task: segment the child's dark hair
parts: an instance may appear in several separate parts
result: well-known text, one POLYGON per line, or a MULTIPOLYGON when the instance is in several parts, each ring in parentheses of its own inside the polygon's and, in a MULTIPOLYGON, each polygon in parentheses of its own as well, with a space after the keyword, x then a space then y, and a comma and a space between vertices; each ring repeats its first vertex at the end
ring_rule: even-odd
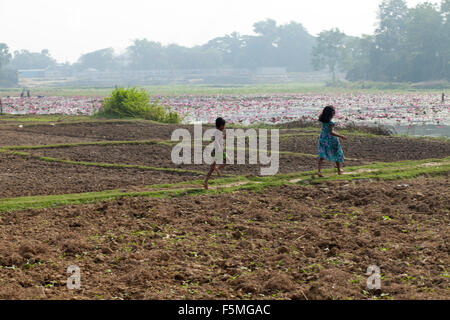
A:
POLYGON ((226 124, 226 121, 222 118, 220 117, 216 119, 216 128, 218 129, 226 124))
POLYGON ((332 106, 326 106, 323 111, 319 118, 319 121, 323 123, 330 123, 335 114, 335 108, 332 106))

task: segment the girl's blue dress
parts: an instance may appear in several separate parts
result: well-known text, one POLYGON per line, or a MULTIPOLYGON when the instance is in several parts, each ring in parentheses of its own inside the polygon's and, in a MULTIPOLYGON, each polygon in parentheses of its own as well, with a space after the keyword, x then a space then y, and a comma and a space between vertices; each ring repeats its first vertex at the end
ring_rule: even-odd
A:
POLYGON ((341 163, 345 160, 344 154, 341 146, 338 137, 332 136, 330 132, 330 127, 335 123, 331 122, 329 123, 322 123, 322 130, 319 141, 318 149, 319 157, 322 159, 327 159, 332 162, 336 162, 341 163))

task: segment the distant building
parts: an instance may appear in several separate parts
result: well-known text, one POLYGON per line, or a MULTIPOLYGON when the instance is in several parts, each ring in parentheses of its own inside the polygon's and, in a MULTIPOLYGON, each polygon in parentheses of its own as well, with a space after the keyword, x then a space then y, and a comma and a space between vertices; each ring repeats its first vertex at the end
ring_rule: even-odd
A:
POLYGON ((46 69, 30 69, 28 70, 18 70, 19 77, 22 78, 45 78, 46 73, 46 69))
POLYGON ((261 68, 257 68, 256 73, 258 75, 286 75, 287 73, 287 68, 283 67, 259 67, 261 68))

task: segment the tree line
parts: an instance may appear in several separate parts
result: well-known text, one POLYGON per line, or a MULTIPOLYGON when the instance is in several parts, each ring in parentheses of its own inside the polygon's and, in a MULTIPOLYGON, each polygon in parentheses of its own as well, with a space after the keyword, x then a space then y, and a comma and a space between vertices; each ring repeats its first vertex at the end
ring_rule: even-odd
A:
POLYGON ((281 25, 270 19, 253 24, 254 35, 242 35, 236 32, 210 40, 206 44, 189 48, 175 44, 166 45, 145 39, 137 39, 121 54, 116 54, 111 47, 84 54, 73 64, 58 65, 47 49, 37 53, 23 50, 10 53, 6 44, 0 43, 0 86, 2 77, 13 76, 11 70, 30 69, 43 69, 56 67, 68 74, 92 69, 105 71, 172 69, 254 68, 263 67, 284 67, 290 72, 306 72, 314 70, 327 70, 332 74, 334 79, 337 72, 345 72, 347 80, 354 81, 362 80, 400 82, 416 82, 434 80, 450 79, 450 0, 441 0, 440 4, 425 2, 409 9, 404 0, 382 0, 379 6, 377 26, 373 34, 359 37, 349 36, 337 29, 325 30, 315 37, 309 33, 301 23, 293 22, 281 25))
POLYGON ((245 68, 252 69, 260 67, 285 67, 290 71, 311 71, 312 67, 309 60, 316 39, 299 23, 293 22, 283 25, 277 25, 276 21, 270 19, 253 24, 255 35, 242 35, 237 32, 210 40, 206 44, 189 48, 174 44, 165 46, 158 42, 150 41, 146 39, 135 39, 132 45, 127 48, 124 54, 116 56, 113 49, 109 48, 100 50, 83 55, 73 66, 76 70, 85 70, 91 68, 103 71, 120 69, 137 70, 172 69, 203 69, 226 68, 245 68))
POLYGON ((377 27, 373 35, 365 35, 361 37, 352 37, 346 35, 338 29, 327 30, 320 33, 313 51, 312 63, 316 70, 326 68, 334 75, 337 70, 346 71, 347 79, 352 81, 359 80, 385 81, 392 82, 419 82, 424 81, 450 79, 450 0, 442 0, 439 5, 428 2, 421 3, 413 8, 408 8, 405 0, 383 0, 379 7, 377 27))

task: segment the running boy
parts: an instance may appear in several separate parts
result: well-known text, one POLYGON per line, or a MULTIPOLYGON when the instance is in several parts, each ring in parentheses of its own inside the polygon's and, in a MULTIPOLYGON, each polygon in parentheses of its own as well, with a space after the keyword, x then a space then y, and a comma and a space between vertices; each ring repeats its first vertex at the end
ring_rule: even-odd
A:
POLYGON ((214 160, 206 177, 204 183, 204 188, 208 190, 208 182, 214 171, 216 171, 219 177, 221 176, 221 171, 226 165, 225 139, 226 139, 225 129, 226 121, 222 118, 216 118, 216 133, 214 137, 215 147, 212 153, 212 157, 214 160), (217 165, 218 160, 223 160, 223 164, 217 165))

